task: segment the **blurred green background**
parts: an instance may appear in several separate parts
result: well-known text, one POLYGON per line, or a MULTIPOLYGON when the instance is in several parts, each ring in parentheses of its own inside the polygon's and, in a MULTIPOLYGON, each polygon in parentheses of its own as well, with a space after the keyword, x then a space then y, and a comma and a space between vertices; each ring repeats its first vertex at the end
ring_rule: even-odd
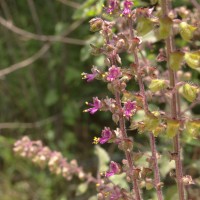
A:
MULTIPOLYGON (((40 139, 52 149, 62 152, 69 159, 76 158, 86 171, 91 171, 95 174, 97 166, 93 151, 92 138, 100 133, 102 128, 111 124, 110 114, 104 113, 98 113, 94 116, 82 113, 85 108, 85 101, 90 101, 93 96, 103 97, 110 94, 106 91, 106 86, 102 83, 96 82, 89 84, 81 79, 81 72, 89 72, 92 65, 104 65, 103 57, 91 57, 89 44, 99 40, 97 35, 89 32, 88 22, 92 17, 101 15, 103 0, 75 0, 0 0, 0 7, 0 153, 0 200, 65 200, 69 199, 84 200, 96 193, 93 187, 85 194, 79 197, 75 196, 76 189, 78 180, 74 179, 68 182, 61 177, 57 177, 46 170, 41 170, 30 162, 15 156, 12 151, 12 146, 15 140, 27 135, 32 139, 40 139)), ((190 144, 183 147, 186 155, 185 166, 196 177, 200 176, 198 167, 200 147, 199 143, 190 140, 190 144)), ((147 136, 136 136, 136 150, 149 151, 147 136)), ((115 159, 120 159, 120 155, 115 146, 109 145, 105 147, 115 159)), ((168 161, 163 159, 161 165, 163 176, 169 176, 168 161)), ((165 183, 170 186, 168 190, 168 199, 173 198, 169 195, 175 190, 174 181, 165 183)), ((159 151, 166 152, 168 143, 160 141, 162 146, 158 147, 159 151)), ((186 5, 186 1, 176 0, 174 6, 186 5)), ((147 1, 135 1, 135 5, 148 5, 147 1)), ((193 191, 199 191, 199 187, 195 186, 193 191)))

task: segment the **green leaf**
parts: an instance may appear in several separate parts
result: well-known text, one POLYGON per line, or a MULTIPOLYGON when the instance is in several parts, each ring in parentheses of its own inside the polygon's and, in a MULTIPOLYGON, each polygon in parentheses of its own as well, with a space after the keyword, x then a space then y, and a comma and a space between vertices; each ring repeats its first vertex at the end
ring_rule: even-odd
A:
POLYGON ((101 15, 102 10, 102 6, 104 1, 102 0, 101 0, 96 3, 96 1, 94 0, 88 0, 80 7, 82 8, 77 9, 74 14, 73 17, 73 19, 78 19, 91 17, 98 16, 100 13, 101 15))
POLYGON ((116 174, 115 176, 111 176, 110 179, 114 184, 118 185, 122 188, 127 189, 125 190, 129 190, 129 186, 126 179, 126 175, 127 174, 123 173, 118 175, 116 174))
POLYGON ((76 190, 76 196, 79 196, 83 194, 87 191, 88 187, 88 183, 86 182, 84 183, 79 184, 76 190))
POLYGON ((81 50, 80 56, 81 60, 81 61, 85 61, 90 57, 90 53, 91 49, 89 45, 84 46, 81 50))
POLYGON ((54 89, 50 89, 52 90, 49 90, 46 96, 45 101, 45 105, 47 106, 51 106, 55 104, 56 103, 57 103, 59 97, 57 91, 54 89))
POLYGON ((78 85, 80 83, 81 79, 81 72, 74 67, 71 66, 67 68, 65 76, 65 82, 68 84, 72 84, 72 83, 76 85, 78 85))
POLYGON ((107 171, 108 169, 108 164, 110 160, 110 158, 108 154, 103 148, 98 145, 95 146, 95 150, 94 152, 97 157, 98 157, 98 163, 99 161, 98 165, 98 169, 100 172, 103 171, 107 171))
POLYGON ((87 200, 98 200, 96 195, 92 196, 87 200))

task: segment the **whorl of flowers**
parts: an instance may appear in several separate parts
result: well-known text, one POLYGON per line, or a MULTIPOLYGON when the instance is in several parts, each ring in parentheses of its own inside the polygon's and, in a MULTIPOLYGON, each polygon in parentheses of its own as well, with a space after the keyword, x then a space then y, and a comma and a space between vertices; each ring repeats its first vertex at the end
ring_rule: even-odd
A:
POLYGON ((23 138, 15 142, 14 147, 13 149, 16 154, 24 158, 30 159, 34 163, 39 166, 42 167, 48 166, 49 170, 54 174, 61 175, 68 180, 71 180, 74 175, 78 176, 78 178, 82 179, 86 179, 92 181, 93 181, 93 179, 90 175, 85 173, 82 169, 83 168, 79 167, 76 160, 67 161, 67 159, 63 157, 61 153, 59 152, 50 150, 48 146, 43 146, 42 142, 40 140, 34 141, 30 140, 29 137, 25 136, 23 138))

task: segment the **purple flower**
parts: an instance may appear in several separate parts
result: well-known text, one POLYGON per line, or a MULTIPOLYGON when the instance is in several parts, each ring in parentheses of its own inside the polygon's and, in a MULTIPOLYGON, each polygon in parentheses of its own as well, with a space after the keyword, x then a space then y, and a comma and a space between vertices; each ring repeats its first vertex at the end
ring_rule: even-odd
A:
POLYGON ((83 79, 87 79, 87 82, 90 82, 94 80, 99 73, 99 70, 96 68, 92 68, 91 72, 92 70, 92 74, 84 73, 82 73, 83 79))
POLYGON ((109 167, 109 171, 106 172, 106 177, 109 177, 114 175, 120 173, 121 170, 119 164, 113 161, 112 160, 109 167))
POLYGON ((122 74, 120 70, 120 67, 116 67, 115 65, 111 65, 113 66, 109 68, 109 71, 107 77, 107 81, 110 81, 111 82, 120 77, 122 74))
POLYGON ((112 14, 114 10, 115 10, 119 7, 118 6, 117 0, 109 0, 108 3, 108 8, 107 6, 106 11, 108 14, 112 14))
POLYGON ((130 118, 133 114, 134 110, 135 112, 136 106, 136 102, 134 101, 129 101, 131 100, 127 101, 128 102, 124 103, 124 110, 123 108, 124 112, 124 116, 128 118, 130 118))
POLYGON ((133 7, 133 2, 129 1, 130 0, 125 0, 124 3, 124 8, 122 12, 122 15, 125 16, 129 16, 130 18, 131 10, 132 5, 133 7))
POLYGON ((93 103, 87 103, 86 101, 86 105, 87 104, 90 106, 92 106, 92 108, 90 108, 84 111, 85 112, 90 112, 90 114, 93 114, 99 110, 102 106, 101 101, 97 98, 99 97, 93 97, 93 103))
POLYGON ((112 132, 110 129, 111 128, 105 127, 103 131, 102 129, 101 137, 102 136, 99 140, 99 143, 102 144, 106 143, 110 138, 111 140, 112 132))

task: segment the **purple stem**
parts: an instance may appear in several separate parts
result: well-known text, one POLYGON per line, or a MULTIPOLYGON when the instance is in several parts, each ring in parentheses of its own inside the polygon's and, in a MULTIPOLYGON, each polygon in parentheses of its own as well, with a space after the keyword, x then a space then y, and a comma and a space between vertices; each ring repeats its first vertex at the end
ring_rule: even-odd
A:
MULTIPOLYGON (((150 133, 150 140, 152 155, 152 157, 154 165, 153 169, 154 171, 154 183, 157 194, 158 200, 163 200, 162 188, 157 186, 160 184, 160 176, 158 164, 157 157, 157 152, 156 147, 154 134, 150 133)), ((144 83, 143 82, 142 77, 139 71, 140 66, 139 63, 138 53, 136 48, 134 48, 133 51, 133 53, 137 70, 137 77, 139 85, 140 91, 141 96, 142 94, 143 100, 143 106, 145 113, 151 115, 151 113, 149 110, 147 100, 145 93, 144 83)), ((131 21, 130 20, 129 26, 130 24, 130 32, 131 38, 134 38, 134 33, 133 33, 131 21)))
MULTIPOLYGON (((178 190, 179 198, 179 200, 185 200, 184 191, 184 185, 182 180, 183 176, 182 163, 180 154, 181 150, 180 141, 180 130, 173 139, 173 143, 174 153, 178 154, 175 160, 176 170, 176 178, 178 190)), ((172 32, 170 36, 165 40, 166 44, 166 49, 167 61, 168 69, 169 73, 170 85, 172 88, 175 87, 177 81, 176 78, 177 77, 176 72, 171 69, 170 68, 169 61, 170 57, 170 53, 174 51, 175 50, 174 46, 173 29, 172 32)), ((180 116, 180 108, 179 95, 176 91, 173 95, 172 93, 171 106, 171 118, 174 119, 178 119, 180 116)), ((162 10, 163 14, 163 17, 167 17, 167 14, 170 12, 171 4, 169 0, 162 0, 161 3, 162 10)))
MULTIPOLYGON (((125 120, 123 114, 122 108, 121 106, 120 93, 118 92, 116 92, 116 96, 115 94, 117 104, 120 110, 119 123, 120 129, 122 133, 122 137, 124 137, 121 139, 125 139, 127 138, 127 134, 125 124, 125 120)), ((133 184, 133 189, 135 193, 135 200, 141 200, 140 191, 138 185, 137 179, 135 177, 131 176, 131 177, 133 184)), ((133 161, 132 156, 130 151, 126 150, 125 151, 125 155, 128 162, 129 168, 132 175, 133 172, 135 167, 133 161)))

